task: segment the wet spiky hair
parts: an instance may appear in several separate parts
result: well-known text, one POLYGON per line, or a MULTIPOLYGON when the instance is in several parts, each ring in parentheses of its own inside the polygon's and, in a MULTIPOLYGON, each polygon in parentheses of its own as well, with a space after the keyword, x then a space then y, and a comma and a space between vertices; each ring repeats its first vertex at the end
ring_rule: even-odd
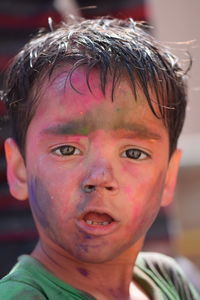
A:
POLYGON ((155 116, 162 119, 169 133, 170 147, 170 155, 176 147, 178 137, 181 131, 185 117, 186 99, 184 76, 183 72, 177 62, 177 58, 170 53, 163 47, 151 36, 144 31, 142 23, 135 22, 131 19, 125 20, 106 18, 91 20, 81 20, 68 24, 62 24, 53 31, 45 33, 40 33, 29 42, 15 58, 8 72, 4 90, 4 98, 12 120, 14 137, 22 152, 24 150, 25 140, 27 129, 36 109, 35 92, 38 86, 42 85, 42 80, 46 77, 52 74, 54 70, 66 64, 71 66, 70 75, 81 66, 86 67, 86 79, 88 79, 89 73, 93 68, 97 67, 99 71, 101 89, 104 93, 108 78, 108 74, 112 74, 112 99, 114 99, 114 92, 117 81, 123 76, 128 76, 136 99, 137 101, 137 90, 141 89, 145 96, 149 106, 155 116), (150 90, 156 96, 152 100, 150 90), (155 101, 159 109, 155 111, 155 101))

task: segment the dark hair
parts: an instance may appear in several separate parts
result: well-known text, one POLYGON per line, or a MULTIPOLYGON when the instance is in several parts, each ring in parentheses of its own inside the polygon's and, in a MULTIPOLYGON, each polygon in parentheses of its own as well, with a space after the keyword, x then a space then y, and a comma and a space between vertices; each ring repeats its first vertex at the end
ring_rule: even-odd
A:
POLYGON ((140 22, 134 22, 131 18, 125 21, 116 19, 106 18, 91 20, 86 20, 82 19, 72 23, 59 25, 56 29, 49 32, 39 32, 37 36, 31 40, 15 58, 8 72, 4 88, 4 100, 7 106, 11 119, 13 127, 13 135, 22 152, 24 151, 26 132, 36 108, 37 89, 42 85, 42 79, 46 76, 51 76, 54 69, 65 64, 71 64, 71 73, 80 66, 86 66, 86 78, 88 79, 90 70, 95 67, 99 68, 101 88, 104 93, 108 74, 111 73, 113 82, 112 89, 112 100, 114 97, 114 90, 117 82, 121 76, 128 75, 137 101, 137 89, 141 88, 152 111, 155 116, 162 119, 169 133, 170 149, 170 155, 176 148, 177 140, 182 129, 185 116, 186 102, 186 89, 184 81, 184 74, 177 62, 177 58, 170 53, 167 49, 163 47, 151 36, 143 30, 143 24, 140 22), (154 91, 155 99, 152 99, 150 91, 154 91), (155 101, 158 105, 159 110, 155 110, 155 101))

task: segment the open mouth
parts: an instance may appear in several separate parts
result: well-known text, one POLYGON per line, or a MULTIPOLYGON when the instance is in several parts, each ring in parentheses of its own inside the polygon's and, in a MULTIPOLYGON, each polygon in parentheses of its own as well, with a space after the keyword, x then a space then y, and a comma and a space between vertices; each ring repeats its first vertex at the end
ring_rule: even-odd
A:
POLYGON ((110 224, 115 221, 114 220, 111 216, 106 213, 92 212, 88 212, 83 216, 83 220, 86 224, 95 226, 96 225, 101 226, 105 226, 110 224))
POLYGON ((109 234, 110 234, 116 230, 120 225, 120 221, 115 219, 110 213, 111 212, 96 210, 97 209, 88 210, 83 213, 77 220, 76 223, 78 227, 81 231, 85 232, 94 236, 103 236, 109 234))

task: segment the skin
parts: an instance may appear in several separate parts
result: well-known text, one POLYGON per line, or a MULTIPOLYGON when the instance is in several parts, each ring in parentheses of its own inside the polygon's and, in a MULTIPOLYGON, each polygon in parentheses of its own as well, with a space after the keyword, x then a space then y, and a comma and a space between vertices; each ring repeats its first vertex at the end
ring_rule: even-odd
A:
MULTIPOLYGON (((105 96, 99 88, 99 78, 98 71, 94 70, 90 76, 91 93, 86 85, 84 69, 80 69, 72 75, 73 85, 80 93, 71 88, 66 75, 66 70, 58 70, 53 80, 44 82, 40 94, 38 107, 27 131, 25 155, 26 163, 12 140, 7 140, 6 147, 8 163, 8 175, 11 193, 19 199, 25 199, 29 196, 31 207, 41 240, 31 255, 42 262, 44 266, 62 280, 93 295, 97 300, 110 299, 150 299, 132 278, 132 270, 138 253, 141 249, 145 235, 155 218, 160 207, 170 203, 174 190, 180 155, 177 150, 169 161, 169 144, 168 133, 161 120, 157 119, 150 110, 142 92, 138 91, 138 101, 135 100, 128 82, 123 78, 116 88, 114 102, 111 98, 111 83, 108 82, 105 96), (88 216, 87 212, 93 213, 97 211, 113 217, 111 225, 87 225, 83 219, 88 216), (62 155, 63 150, 70 150, 72 155, 62 155), (96 188, 87 192, 87 186, 96 188)), ((101 214, 100 219, 105 220, 101 214)))

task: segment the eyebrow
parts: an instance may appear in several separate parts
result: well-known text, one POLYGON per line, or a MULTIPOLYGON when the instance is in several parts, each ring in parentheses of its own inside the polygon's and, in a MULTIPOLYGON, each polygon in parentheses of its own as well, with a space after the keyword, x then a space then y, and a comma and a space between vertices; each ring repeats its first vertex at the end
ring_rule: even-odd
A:
POLYGON ((100 124, 96 126, 89 120, 84 119, 82 120, 70 121, 65 123, 61 123, 49 126, 49 127, 44 129, 39 133, 42 135, 56 135, 60 136, 65 135, 77 135, 86 136, 98 129, 107 129, 117 131, 117 135, 126 138, 141 137, 139 138, 146 139, 160 140, 163 138, 159 134, 151 130, 144 125, 143 124, 123 122, 123 123, 116 124, 112 127, 110 127, 106 124, 100 124), (129 132, 123 132, 124 130, 129 132))

